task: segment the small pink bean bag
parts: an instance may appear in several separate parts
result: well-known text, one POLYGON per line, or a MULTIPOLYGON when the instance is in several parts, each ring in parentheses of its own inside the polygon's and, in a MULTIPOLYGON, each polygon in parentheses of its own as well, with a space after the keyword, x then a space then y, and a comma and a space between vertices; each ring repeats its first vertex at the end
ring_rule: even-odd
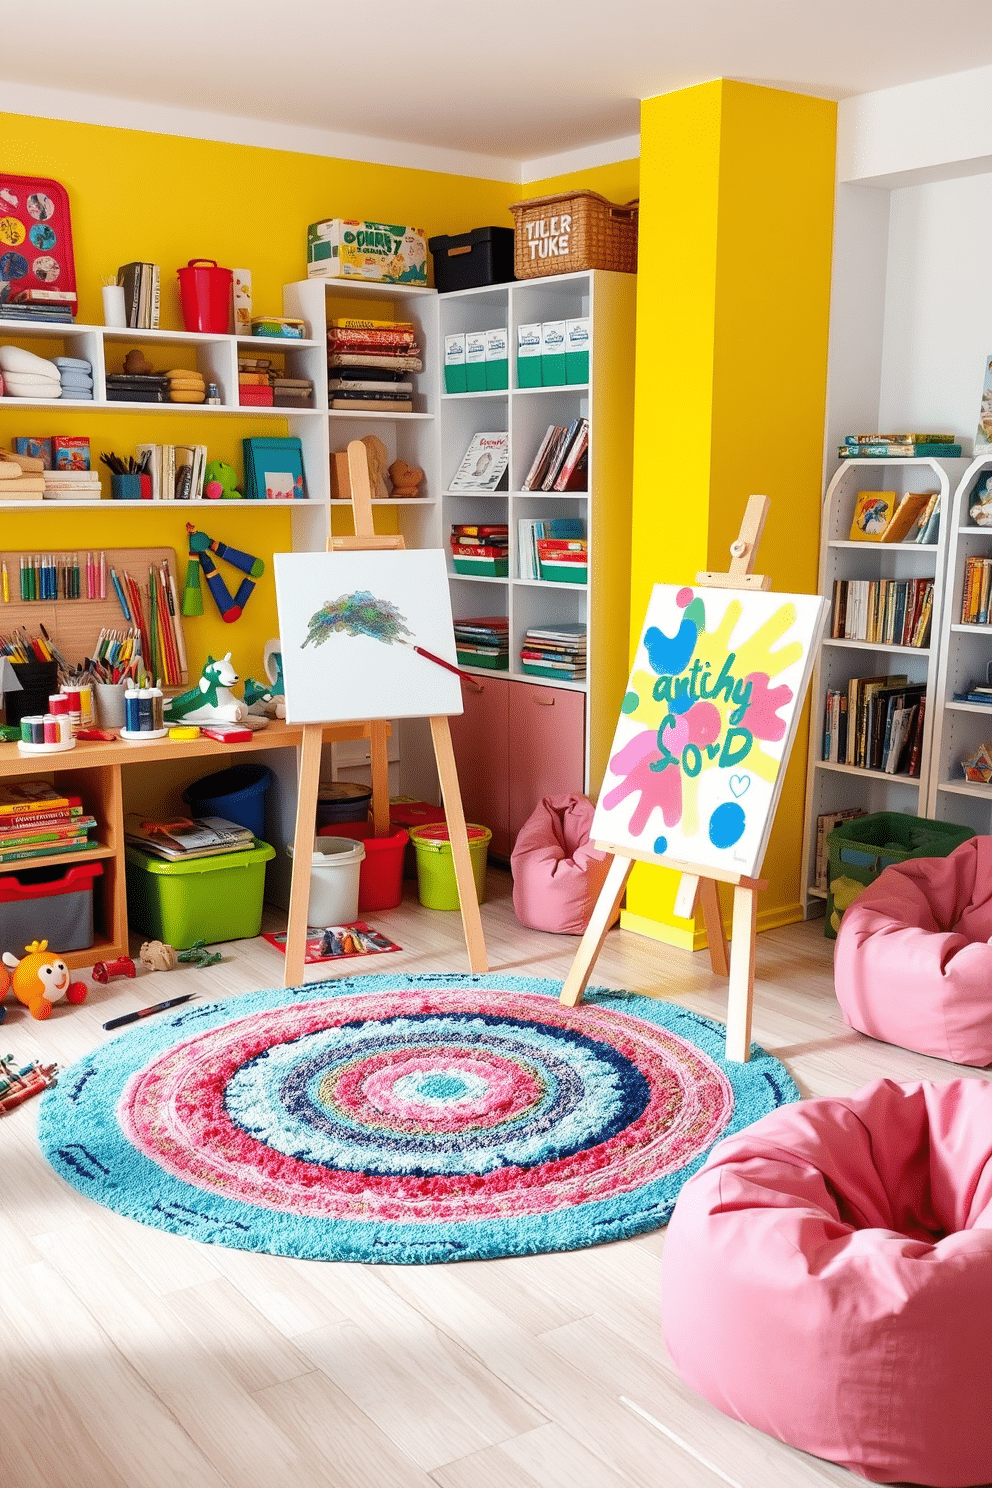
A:
POLYGON ((835 991, 847 1024, 868 1035, 919 1052, 961 1064, 983 1067, 992 1062, 992 892, 992 837, 973 837, 944 858, 911 859, 884 869, 843 914, 835 949, 835 991))
POLYGON ((610 857, 592 847, 589 838, 595 807, 585 796, 573 795, 542 799, 518 833, 511 857, 514 909, 521 923, 535 929, 576 934, 583 934, 610 865, 610 857))
POLYGON ((663 1261, 662 1294, 664 1336, 676 1367, 687 1383, 726 1413, 798 1448, 881 1483, 902 1482, 960 1488, 992 1482, 992 1085, 973 1077, 944 1084, 878 1081, 847 1098, 812 1100, 781 1108, 715 1147, 705 1165, 682 1189, 668 1230, 663 1261))

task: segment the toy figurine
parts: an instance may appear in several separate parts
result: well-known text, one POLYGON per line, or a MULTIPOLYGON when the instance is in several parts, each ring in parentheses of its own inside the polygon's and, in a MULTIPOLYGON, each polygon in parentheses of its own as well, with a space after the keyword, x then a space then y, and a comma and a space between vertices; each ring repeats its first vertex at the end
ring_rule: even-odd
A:
POLYGON ((204 497, 211 499, 226 499, 242 498, 242 493, 238 487, 238 474, 231 466, 220 460, 214 460, 207 464, 204 471, 204 497))
POLYGON ((60 957, 47 951, 47 940, 35 941, 25 947, 26 955, 19 960, 8 951, 3 954, 3 964, 12 970, 10 985, 16 997, 27 1006, 33 1019, 44 1020, 50 1017, 53 1003, 64 999, 72 1004, 82 1003, 87 995, 87 988, 84 982, 73 982, 67 965, 60 957))
POLYGON ((244 723, 249 710, 229 689, 239 680, 228 653, 218 661, 209 656, 196 686, 167 702, 164 710, 165 722, 209 723, 218 722, 244 723))
POLYGON ((405 460, 397 459, 388 468, 388 473, 392 483, 394 496, 410 499, 417 497, 420 485, 424 479, 424 471, 417 467, 410 466, 405 460))
POLYGON ((136 968, 133 960, 127 956, 122 956, 116 960, 108 962, 98 962, 91 968, 91 977, 94 982, 103 985, 107 984, 112 976, 122 976, 132 979, 136 977, 136 968))
POLYGON ((168 971, 175 969, 178 960, 176 951, 170 944, 159 941, 147 941, 140 946, 139 959, 143 967, 150 971, 168 971))
POLYGON ((127 353, 123 365, 123 370, 125 374, 146 376, 152 374, 154 369, 144 354, 140 349, 133 349, 127 353))
POLYGON ((200 969, 202 969, 221 962, 223 958, 220 952, 211 953, 206 950, 206 943, 202 940, 198 940, 185 950, 179 952, 177 958, 179 962, 193 965, 200 969))

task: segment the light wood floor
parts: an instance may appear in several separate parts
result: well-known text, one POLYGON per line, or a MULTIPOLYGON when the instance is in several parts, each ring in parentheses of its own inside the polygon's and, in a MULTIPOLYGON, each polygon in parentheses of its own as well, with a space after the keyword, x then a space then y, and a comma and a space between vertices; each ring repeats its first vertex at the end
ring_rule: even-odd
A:
MULTIPOLYGON (((70 1190, 38 1155, 33 1102, 0 1119, 0 1480, 6 1488, 523 1488, 718 1487, 775 1488, 863 1481, 728 1420, 681 1385, 666 1355, 659 1326, 658 1283, 664 1232, 573 1253, 429 1267, 381 1267, 295 1261, 204 1246, 122 1219, 70 1190)), ((951 1079, 960 1069, 872 1042, 843 1027, 832 991, 831 948, 818 921, 759 936, 754 1038, 785 1062, 805 1096, 848 1092, 878 1077, 951 1079)), ((114 1014, 193 989, 213 998, 281 984, 282 957, 260 939, 226 947, 224 964, 96 986, 82 1008, 59 1007, 48 1024, 37 1024, 9 998, 0 1051, 70 1063, 106 1038, 100 1024, 114 1014)), ((610 934, 593 981, 673 999, 719 1019, 725 1014, 724 990, 705 960, 618 930, 610 934)), ((463 970, 459 916, 421 910, 409 885, 402 907, 370 918, 404 947, 403 955, 375 958, 368 971, 463 970)), ((483 912, 492 968, 560 978, 570 965, 575 940, 523 930, 513 916, 507 875, 496 871, 483 912)))

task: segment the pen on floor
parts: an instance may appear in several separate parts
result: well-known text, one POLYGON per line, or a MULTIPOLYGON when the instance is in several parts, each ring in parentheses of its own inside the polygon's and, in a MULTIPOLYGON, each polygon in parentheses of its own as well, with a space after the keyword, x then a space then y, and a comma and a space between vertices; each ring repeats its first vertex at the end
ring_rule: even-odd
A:
POLYGON ((120 1016, 110 1020, 102 1025, 105 1030, 111 1030, 132 1023, 152 1014, 166 1010, 195 998, 198 993, 189 993, 120 1016))

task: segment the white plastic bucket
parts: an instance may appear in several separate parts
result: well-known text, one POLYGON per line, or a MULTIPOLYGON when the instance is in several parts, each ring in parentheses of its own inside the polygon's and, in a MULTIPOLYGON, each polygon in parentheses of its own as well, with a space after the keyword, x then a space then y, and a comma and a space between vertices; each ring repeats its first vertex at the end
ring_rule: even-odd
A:
MULTIPOLYGON (((361 864, 366 855, 363 842, 348 838, 325 836, 315 838, 312 853, 308 917, 308 926, 321 927, 350 924, 357 920, 361 864)), ((292 857, 293 850, 291 846, 286 849, 292 857)))

